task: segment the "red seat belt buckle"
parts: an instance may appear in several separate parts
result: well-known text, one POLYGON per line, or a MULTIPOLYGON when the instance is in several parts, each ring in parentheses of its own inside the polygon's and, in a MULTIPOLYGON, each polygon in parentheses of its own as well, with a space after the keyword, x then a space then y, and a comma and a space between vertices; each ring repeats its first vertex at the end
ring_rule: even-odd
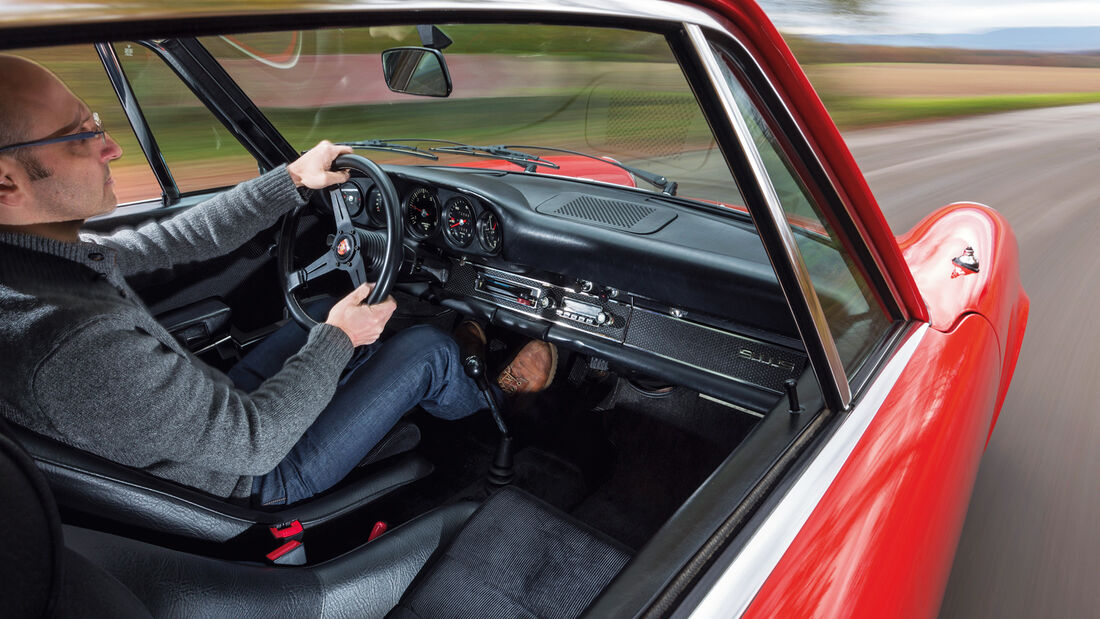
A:
POLYGON ((297 519, 290 522, 274 525, 269 527, 269 531, 275 539, 281 539, 294 538, 303 533, 303 527, 297 519))
POLYGON ((385 521, 378 521, 373 525, 372 529, 368 538, 368 542, 372 541, 386 532, 388 526, 385 521))
POLYGON ((281 565, 304 565, 306 561, 305 549, 301 542, 297 540, 290 540, 266 555, 267 559, 274 564, 281 565))

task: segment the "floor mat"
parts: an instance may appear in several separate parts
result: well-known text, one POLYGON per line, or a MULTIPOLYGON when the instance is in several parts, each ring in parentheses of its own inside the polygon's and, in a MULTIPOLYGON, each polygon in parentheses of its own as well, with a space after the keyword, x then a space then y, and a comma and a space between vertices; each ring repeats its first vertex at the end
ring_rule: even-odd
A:
MULTIPOLYGON (((432 474, 383 500, 380 507, 393 522, 403 522, 436 507, 462 500, 484 501, 492 490, 487 481, 489 468, 496 451, 498 433, 488 414, 457 421, 442 421, 420 412, 413 418, 424 434, 419 451, 433 462, 435 469, 432 474)), ((516 442, 513 465, 515 474, 512 484, 527 491, 563 511, 569 511, 578 505, 588 493, 588 487, 583 472, 576 464, 539 446, 526 445, 516 442)))
POLYGON ((644 393, 622 380, 614 409, 606 414, 608 438, 614 448, 614 457, 609 478, 572 512, 574 516, 629 546, 636 549, 643 545, 740 442, 757 422, 756 418, 701 398, 695 392, 677 388, 661 393, 644 393))

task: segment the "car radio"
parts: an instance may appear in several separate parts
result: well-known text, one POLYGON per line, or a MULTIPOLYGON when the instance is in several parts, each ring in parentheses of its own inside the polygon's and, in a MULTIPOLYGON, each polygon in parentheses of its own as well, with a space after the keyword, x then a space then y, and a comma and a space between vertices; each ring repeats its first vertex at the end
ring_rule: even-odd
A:
POLYGON ((612 325, 614 321, 613 316, 605 311, 602 306, 567 297, 563 297, 561 305, 555 312, 559 317, 592 326, 612 325))

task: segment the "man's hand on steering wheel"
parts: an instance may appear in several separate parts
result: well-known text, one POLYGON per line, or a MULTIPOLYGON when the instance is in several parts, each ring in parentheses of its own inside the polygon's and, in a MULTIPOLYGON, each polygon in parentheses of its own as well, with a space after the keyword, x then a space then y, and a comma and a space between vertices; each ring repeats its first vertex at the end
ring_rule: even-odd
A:
POLYGON ((318 322, 307 314, 295 296, 295 291, 311 281, 335 271, 342 271, 350 278, 355 291, 339 303, 365 302, 373 307, 362 310, 374 316, 359 315, 352 311, 336 315, 336 325, 347 333, 357 346, 375 341, 393 311, 394 303, 389 293, 400 271, 404 256, 401 204, 391 179, 378 164, 350 152, 350 148, 323 141, 286 167, 294 182, 309 188, 331 188, 326 197, 331 209, 335 233, 328 236, 328 246, 321 255, 301 268, 295 268, 294 251, 299 219, 306 209, 299 207, 284 216, 280 231, 277 256, 280 280, 288 312, 292 318, 308 331, 318 322), (349 169, 362 176, 381 193, 381 211, 385 214, 386 226, 384 231, 359 229, 352 219, 339 186, 351 178, 343 169, 349 169), (369 278, 377 282, 366 287, 369 278), (341 171, 330 171, 331 166, 341 171))
POLYGON ((388 296, 380 303, 373 305, 362 304, 374 287, 375 283, 367 283, 358 287, 334 305, 330 310, 325 322, 339 328, 346 333, 356 347, 373 343, 378 339, 397 306, 393 296, 388 296))
POLYGON ((295 161, 287 165, 287 170, 292 180, 297 187, 306 187, 312 189, 321 189, 328 186, 348 182, 351 173, 346 170, 331 170, 332 163, 339 156, 343 154, 350 154, 354 151, 350 146, 342 145, 336 145, 327 140, 323 140, 318 144, 309 150, 295 161))

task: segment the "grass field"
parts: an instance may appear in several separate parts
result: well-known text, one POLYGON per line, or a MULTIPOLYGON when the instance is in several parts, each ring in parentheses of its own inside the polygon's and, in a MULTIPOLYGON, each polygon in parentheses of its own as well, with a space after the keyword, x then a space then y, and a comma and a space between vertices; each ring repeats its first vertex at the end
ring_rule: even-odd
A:
POLYGON ((868 97, 930 96, 947 97, 965 97, 985 95, 1049 94, 1079 92, 1100 92, 1100 68, 1050 67, 993 65, 913 63, 845 63, 806 65, 806 73, 814 83, 824 85, 837 94, 868 97))

